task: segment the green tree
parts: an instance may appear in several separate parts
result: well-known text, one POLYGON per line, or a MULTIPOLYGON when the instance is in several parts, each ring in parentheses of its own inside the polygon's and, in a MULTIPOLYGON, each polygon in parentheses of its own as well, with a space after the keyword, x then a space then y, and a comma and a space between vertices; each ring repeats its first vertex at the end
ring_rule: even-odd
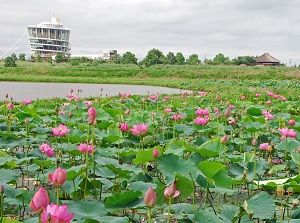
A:
POLYGON ((146 57, 144 59, 142 63, 143 64, 147 66, 147 67, 152 65, 159 64, 165 64, 166 62, 166 58, 160 50, 156 49, 151 49, 153 50, 148 51, 148 53, 146 57))
POLYGON ((25 56, 27 56, 23 53, 19 54, 19 60, 21 61, 25 61, 25 56))
POLYGON ((118 64, 120 64, 121 59, 121 55, 119 54, 114 54, 112 61, 113 59, 113 63, 118 64))
POLYGON ((120 60, 121 63, 124 64, 137 64, 138 59, 136 58, 135 54, 132 53, 127 51, 127 52, 123 54, 120 60))
POLYGON ((192 65, 196 65, 200 63, 200 61, 197 54, 193 54, 191 55, 190 55, 187 61, 187 64, 192 65))
POLYGON ((238 65, 245 64, 249 66, 252 66, 257 65, 257 62, 254 56, 240 56, 238 57, 233 59, 232 62, 233 64, 238 65))
POLYGON ((37 55, 37 62, 42 62, 42 58, 41 55, 37 55))
POLYGON ((212 62, 214 65, 224 64, 227 65, 231 64, 231 62, 229 58, 230 57, 225 57, 223 54, 219 53, 220 54, 216 55, 212 62))
POLYGON ((12 55, 11 53, 11 58, 16 62, 17 61, 17 57, 15 53, 13 53, 12 55))
POLYGON ((176 58, 173 52, 169 52, 166 57, 167 60, 167 64, 176 64, 176 58))
POLYGON ((65 54, 64 52, 58 52, 55 57, 55 62, 57 63, 61 63, 69 61, 68 60, 68 59, 65 54))
POLYGON ((16 67, 17 66, 16 63, 15 59, 13 57, 9 56, 5 58, 4 65, 6 67, 16 67))
POLYGON ((176 57, 176 63, 180 65, 183 65, 185 62, 185 58, 181 52, 179 52, 177 53, 175 59, 176 57))

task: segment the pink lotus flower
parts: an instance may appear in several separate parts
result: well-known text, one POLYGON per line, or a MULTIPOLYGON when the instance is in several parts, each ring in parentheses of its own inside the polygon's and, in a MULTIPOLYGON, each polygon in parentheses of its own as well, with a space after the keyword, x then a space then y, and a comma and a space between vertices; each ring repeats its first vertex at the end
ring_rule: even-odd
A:
POLYGON ((198 95, 201 96, 207 96, 208 95, 207 92, 200 91, 199 93, 198 91, 198 95))
POLYGON ((277 94, 273 94, 272 97, 276 99, 277 99, 281 96, 277 94))
POLYGON ((175 198, 175 197, 179 196, 180 192, 180 191, 176 189, 176 187, 174 183, 171 184, 171 185, 164 190, 164 194, 167 199, 175 198))
POLYGON ((11 110, 15 107, 14 106, 12 102, 9 102, 7 106, 8 109, 11 110))
POLYGON ((46 143, 42 143, 42 145, 40 147, 40 151, 44 153, 49 157, 51 157, 55 155, 54 148, 50 148, 52 147, 50 145, 46 143))
POLYGON ((270 100, 266 101, 267 106, 268 105, 273 103, 271 102, 273 101, 270 100))
POLYGON ((25 105, 31 104, 32 102, 32 100, 26 98, 22 100, 22 103, 25 105))
POLYGON ((41 216, 41 222, 44 223, 70 223, 70 220, 73 218, 74 214, 75 213, 67 213, 68 211, 67 206, 66 204, 60 205, 62 206, 56 205, 52 202, 51 204, 47 206, 45 210, 41 216))
POLYGON ((158 158, 159 154, 159 151, 155 148, 152 153, 152 155, 155 159, 158 158))
POLYGON ((208 116, 209 114, 209 112, 207 108, 205 109, 198 108, 196 111, 196 114, 199 116, 208 116))
POLYGON ((231 116, 230 115, 230 109, 226 109, 225 113, 224 111, 224 116, 227 117, 231 116))
POLYGON ((146 98, 142 98, 141 100, 144 104, 147 100, 146 98))
POLYGON ((88 124, 91 125, 96 124, 97 111, 96 110, 92 105, 88 110, 88 124))
POLYGON ((247 98, 245 97, 247 96, 244 95, 240 96, 241 101, 242 100, 245 100, 247 98))
POLYGON ((149 125, 144 124, 141 124, 137 125, 133 125, 132 129, 130 129, 131 133, 134 135, 141 135, 146 134, 149 127, 147 126, 149 125))
POLYGON ((129 127, 127 123, 122 123, 119 125, 119 129, 123 132, 125 132, 129 130, 129 127))
POLYGON ((260 97, 261 95, 262 94, 258 93, 254 95, 257 97, 260 97))
POLYGON ((228 136, 226 135, 222 137, 220 141, 221 143, 226 144, 224 143, 228 142, 228 136))
POLYGON ((144 202, 146 206, 150 208, 154 207, 154 205, 156 201, 156 195, 152 187, 151 185, 145 194, 144 197, 144 202))
POLYGON ((35 194, 30 202, 30 209, 35 212, 40 213, 42 213, 46 208, 50 200, 47 192, 44 188, 40 188, 35 194))
POLYGON ((232 118, 229 118, 228 122, 231 126, 232 125, 236 124, 236 120, 235 119, 231 117, 232 118))
POLYGON ((282 96, 280 96, 280 98, 282 101, 286 101, 288 99, 286 97, 282 96))
POLYGON ((253 138, 251 142, 253 146, 256 146, 258 142, 257 142, 256 138, 253 138))
POLYGON ((268 143, 263 143, 261 144, 260 144, 259 148, 263 150, 267 151, 269 147, 268 143))
POLYGON ((130 109, 126 109, 128 110, 125 110, 124 114, 127 115, 131 114, 130 113, 130 109))
POLYGON ((198 115, 198 117, 194 119, 194 123, 197 125, 206 125, 208 122, 208 118, 204 117, 199 117, 198 115))
POLYGON ((80 152, 81 152, 90 154, 94 152, 95 152, 93 145, 89 144, 88 146, 86 143, 80 143, 79 147, 78 145, 77 148, 80 152))
POLYGON ((273 93, 271 92, 267 92, 268 97, 269 96, 273 96, 273 93))
POLYGON ((70 129, 66 126, 62 124, 61 124, 57 127, 52 129, 52 135, 55 136, 62 136, 62 137, 66 136, 66 134, 70 132, 70 129))
POLYGON ((93 101, 84 101, 85 106, 90 107, 93 105, 93 101))
POLYGON ((177 114, 175 114, 171 116, 172 119, 176 121, 177 119, 177 121, 182 119, 182 116, 179 114, 175 115, 177 114))
POLYGON ((282 137, 280 139, 282 140, 288 137, 292 138, 296 138, 297 136, 297 132, 294 131, 294 129, 289 129, 286 127, 284 128, 278 128, 278 130, 282 137))
POLYGON ((53 174, 48 174, 48 177, 50 181, 51 181, 54 186, 61 186, 65 183, 66 179, 66 170, 60 167, 56 169, 53 174))
POLYGON ((66 111, 58 111, 58 115, 61 115, 66 114, 66 111))
POLYGON ((294 126, 296 122, 294 119, 290 119, 288 122, 289 125, 294 126))
POLYGON ((159 98, 155 95, 151 95, 149 96, 150 100, 157 100, 159 98))
POLYGON ((172 108, 166 108, 164 111, 168 113, 171 112, 172 112, 172 108))

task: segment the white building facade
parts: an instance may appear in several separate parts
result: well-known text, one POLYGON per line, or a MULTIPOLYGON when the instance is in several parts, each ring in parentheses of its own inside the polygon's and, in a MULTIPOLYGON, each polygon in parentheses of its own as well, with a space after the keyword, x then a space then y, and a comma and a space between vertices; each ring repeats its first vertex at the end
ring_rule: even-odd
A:
POLYGON ((52 17, 50 22, 43 22, 37 25, 31 25, 27 26, 28 35, 30 46, 31 56, 36 57, 39 55, 44 59, 50 58, 55 55, 59 52, 63 52, 67 55, 70 55, 70 50, 71 50, 69 41, 70 35, 70 29, 64 28, 59 18, 52 17))

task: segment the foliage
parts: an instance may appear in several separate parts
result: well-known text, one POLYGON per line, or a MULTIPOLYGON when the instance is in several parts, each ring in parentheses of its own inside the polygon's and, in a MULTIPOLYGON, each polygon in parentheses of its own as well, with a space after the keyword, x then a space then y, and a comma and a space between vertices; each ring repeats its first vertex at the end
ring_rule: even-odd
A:
POLYGON ((24 53, 20 53, 22 54, 19 54, 19 60, 21 61, 25 61, 26 57, 25 59, 26 55, 24 53))
POLYGON ((176 62, 176 58, 173 52, 169 52, 166 57, 167 60, 167 64, 172 64, 170 65, 176 64, 177 60, 176 62))
POLYGON ((7 67, 16 67, 17 65, 16 66, 16 61, 13 57, 9 56, 5 58, 4 62, 4 66, 7 67))
POLYGON ((252 66, 257 65, 257 62, 255 57, 253 56, 240 56, 238 57, 233 59, 232 62, 232 63, 236 65, 240 65, 244 64, 248 66, 252 66))
POLYGON ((136 57, 133 53, 127 51, 127 52, 122 55, 120 61, 121 64, 137 64, 138 59, 136 57))
POLYGON ((153 49, 149 51, 148 52, 146 56, 142 62, 141 63, 145 65, 147 67, 158 64, 165 64, 166 62, 166 58, 160 50, 156 49, 153 49))
POLYGON ((15 53, 13 53, 12 55, 11 53, 11 58, 15 61, 19 60, 18 59, 15 53))
POLYGON ((176 61, 176 63, 179 65, 183 65, 185 63, 185 59, 182 53, 181 52, 177 52, 176 57, 175 55, 176 61))
POLYGON ((68 58, 64 52, 58 52, 55 57, 55 62, 58 63, 63 63, 68 61, 68 58))
POLYGON ((231 64, 231 62, 229 58, 230 57, 226 57, 221 53, 217 54, 213 59, 214 60, 209 60, 208 59, 207 64, 218 65, 222 64, 227 65, 231 64))
POLYGON ((42 62, 42 58, 41 55, 37 55, 36 61, 38 62, 42 62))
POLYGON ((192 56, 191 54, 187 60, 187 64, 192 65, 196 65, 200 63, 200 61, 197 54, 192 54, 192 56))

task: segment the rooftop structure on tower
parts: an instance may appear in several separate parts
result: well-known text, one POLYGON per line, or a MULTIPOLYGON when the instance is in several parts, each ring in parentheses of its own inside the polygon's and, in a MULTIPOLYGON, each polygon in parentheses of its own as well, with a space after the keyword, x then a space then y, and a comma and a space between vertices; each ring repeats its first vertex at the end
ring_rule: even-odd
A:
POLYGON ((67 55, 70 55, 70 50, 71 50, 69 42, 70 30, 66 28, 64 28, 59 18, 52 17, 50 22, 43 22, 37 25, 31 25, 27 26, 28 36, 30 45, 31 55, 35 57, 40 56, 45 59, 50 58, 55 55, 59 52, 63 52, 67 55))

